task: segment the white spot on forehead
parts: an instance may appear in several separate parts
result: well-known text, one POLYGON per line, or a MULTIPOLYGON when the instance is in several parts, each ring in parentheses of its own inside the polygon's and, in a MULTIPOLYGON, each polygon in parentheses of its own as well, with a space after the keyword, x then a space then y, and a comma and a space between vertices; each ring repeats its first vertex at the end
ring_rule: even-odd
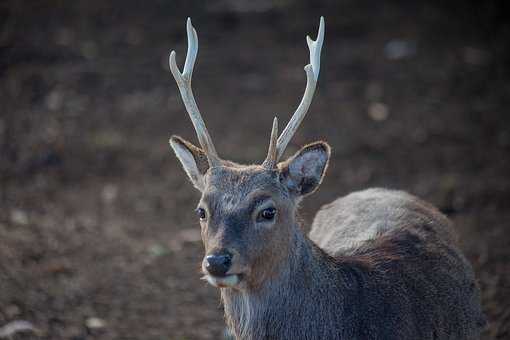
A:
POLYGON ((224 195, 223 193, 221 200, 221 204, 222 208, 226 211, 232 211, 238 205, 240 201, 240 197, 232 194, 225 193, 224 195))

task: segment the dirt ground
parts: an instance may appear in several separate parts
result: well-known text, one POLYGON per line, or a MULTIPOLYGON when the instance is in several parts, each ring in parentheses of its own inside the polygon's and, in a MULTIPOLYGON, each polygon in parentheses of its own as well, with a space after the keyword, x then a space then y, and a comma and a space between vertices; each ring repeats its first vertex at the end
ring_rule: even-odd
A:
POLYGON ((166 1, 27 1, 6 0, 0 3, 0 327, 14 320, 27 320, 37 328, 37 332, 16 333, 12 339, 220 339, 224 325, 217 291, 200 279, 199 266, 203 253, 194 208, 199 196, 188 181, 167 144, 172 133, 196 140, 167 64, 169 50, 176 49, 180 66, 186 51, 185 18, 191 15, 199 34, 200 50, 193 83, 198 102, 220 155, 242 162, 260 162, 265 156, 272 118, 276 112, 284 125, 302 95, 306 79, 302 68, 309 58, 304 35, 315 34, 320 14, 326 17, 326 36, 318 90, 312 108, 290 147, 289 154, 303 144, 321 138, 333 146, 332 166, 320 190, 303 204, 303 220, 310 222, 319 206, 352 191, 375 186, 404 189, 434 203, 454 220, 464 249, 479 278, 489 325, 482 339, 510 339, 510 28, 504 1, 474 2, 442 2, 357 1, 351 0, 318 2, 225 0, 212 2, 166 1))

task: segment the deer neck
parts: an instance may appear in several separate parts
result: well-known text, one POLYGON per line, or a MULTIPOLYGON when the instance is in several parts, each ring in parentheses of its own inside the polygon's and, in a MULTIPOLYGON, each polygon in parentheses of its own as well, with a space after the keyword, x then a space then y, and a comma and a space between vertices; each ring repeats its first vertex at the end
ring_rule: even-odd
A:
POLYGON ((302 338, 303 334, 295 334, 304 329, 303 324, 309 322, 311 326, 318 321, 312 318, 322 318, 326 315, 339 316, 342 311, 342 297, 339 293, 339 281, 332 259, 320 249, 302 232, 302 228, 297 226, 291 238, 291 244, 288 255, 279 267, 278 274, 263 283, 256 289, 237 290, 231 289, 222 289, 221 293, 227 323, 238 339, 295 338, 302 338), (299 322, 301 326, 295 327, 293 322, 299 322), (327 308, 331 308, 329 314, 327 308))

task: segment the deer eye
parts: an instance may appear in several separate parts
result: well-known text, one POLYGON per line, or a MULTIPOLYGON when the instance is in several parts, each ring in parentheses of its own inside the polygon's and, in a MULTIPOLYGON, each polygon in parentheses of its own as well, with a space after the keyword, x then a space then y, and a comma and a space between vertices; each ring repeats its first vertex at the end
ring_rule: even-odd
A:
POLYGON ((205 209, 201 208, 197 208, 196 210, 197 216, 201 219, 199 220, 204 221, 206 218, 206 213, 205 209))
POLYGON ((263 221, 269 221, 273 220, 276 214, 276 209, 272 207, 262 210, 259 214, 258 219, 258 220, 263 221))

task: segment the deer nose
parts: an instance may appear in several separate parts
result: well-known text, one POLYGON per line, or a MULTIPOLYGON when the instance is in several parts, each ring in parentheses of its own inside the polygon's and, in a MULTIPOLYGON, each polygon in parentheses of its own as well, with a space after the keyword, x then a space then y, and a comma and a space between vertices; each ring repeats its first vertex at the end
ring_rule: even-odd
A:
POLYGON ((222 252, 206 256, 205 268, 211 275, 216 276, 225 276, 231 266, 232 255, 228 252, 222 252))

